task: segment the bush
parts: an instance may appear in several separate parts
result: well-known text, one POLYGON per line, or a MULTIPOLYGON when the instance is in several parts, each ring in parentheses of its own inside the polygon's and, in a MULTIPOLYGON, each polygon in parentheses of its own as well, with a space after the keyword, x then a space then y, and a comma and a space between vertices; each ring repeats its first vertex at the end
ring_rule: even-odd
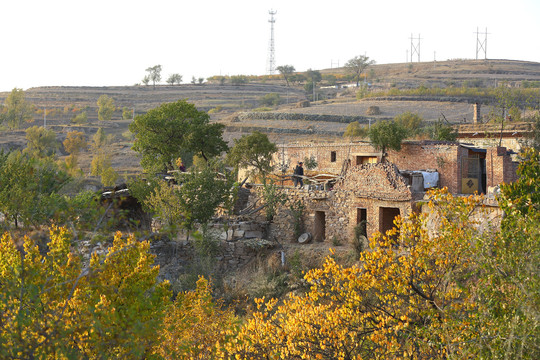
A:
POLYGON ((263 106, 277 106, 281 103, 281 99, 278 93, 268 93, 259 99, 260 105, 263 106))
POLYGON ((381 113, 380 108, 377 106, 370 106, 366 112, 367 115, 380 115, 381 113))
POLYGON ((394 120, 397 124, 406 129, 407 133, 407 136, 414 136, 418 134, 420 129, 421 124, 423 120, 421 116, 415 113, 405 112, 395 117, 394 120))
POLYGON ((368 129, 364 126, 360 125, 361 124, 357 121, 350 123, 347 126, 345 131, 343 135, 345 137, 366 137, 368 133, 368 129))
POLYGON ((84 111, 72 118, 71 122, 74 124, 84 124, 88 123, 87 111, 84 111))

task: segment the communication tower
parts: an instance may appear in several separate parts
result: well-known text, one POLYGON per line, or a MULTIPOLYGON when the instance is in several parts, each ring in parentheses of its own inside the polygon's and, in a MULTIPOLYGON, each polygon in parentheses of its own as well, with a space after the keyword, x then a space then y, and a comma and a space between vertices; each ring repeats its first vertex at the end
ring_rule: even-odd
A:
POLYGON ((278 12, 274 10, 270 10, 269 13, 271 17, 270 20, 268 20, 271 25, 271 32, 269 46, 268 55, 268 59, 267 74, 269 75, 273 75, 275 71, 275 56, 274 35, 274 24, 275 22, 274 15, 278 12))

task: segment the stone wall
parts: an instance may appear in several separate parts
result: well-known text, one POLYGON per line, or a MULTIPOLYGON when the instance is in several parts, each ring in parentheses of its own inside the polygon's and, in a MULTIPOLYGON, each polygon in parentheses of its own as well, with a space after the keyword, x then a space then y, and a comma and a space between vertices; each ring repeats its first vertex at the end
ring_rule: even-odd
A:
POLYGON ((384 231, 393 219, 392 213, 398 213, 403 216, 411 212, 413 208, 413 198, 410 190, 395 166, 389 163, 356 165, 350 169, 344 179, 338 183, 332 190, 309 190, 309 186, 299 189, 287 187, 282 189, 289 199, 287 204, 278 208, 271 227, 270 236, 278 241, 293 242, 297 241, 294 232, 295 219, 289 205, 299 200, 304 206, 302 220, 304 232, 310 233, 315 241, 331 243, 335 240, 341 242, 349 241, 353 238, 355 226, 362 220, 367 220, 367 230, 365 234, 369 237, 373 232, 384 231), (323 227, 325 234, 320 234, 323 227))

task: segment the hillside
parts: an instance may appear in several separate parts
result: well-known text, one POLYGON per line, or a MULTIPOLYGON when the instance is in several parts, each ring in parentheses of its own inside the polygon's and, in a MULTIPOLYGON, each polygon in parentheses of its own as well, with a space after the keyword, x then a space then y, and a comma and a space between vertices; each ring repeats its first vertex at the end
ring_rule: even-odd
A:
MULTIPOLYGON (((390 119, 399 114, 408 111, 420 114, 427 121, 433 121, 443 118, 454 124, 472 123, 473 111, 471 101, 465 99, 451 99, 439 97, 391 97, 356 100, 354 88, 332 88, 318 89, 317 96, 322 100, 310 103, 308 107, 299 107, 298 103, 307 99, 302 84, 296 84, 288 88, 278 74, 242 85, 205 83, 201 85, 184 84, 175 86, 158 85, 155 89, 151 86, 107 87, 48 87, 30 88, 25 91, 27 100, 37 107, 34 123, 25 124, 24 128, 45 123, 58 132, 58 139, 62 141, 69 130, 78 129, 91 137, 99 127, 104 127, 107 133, 113 134, 116 140, 113 165, 121 173, 132 173, 140 170, 136 155, 131 149, 131 140, 126 132, 130 120, 122 120, 122 108, 134 109, 135 114, 140 114, 163 103, 184 99, 195 104, 200 110, 209 111, 212 120, 226 124, 225 138, 229 141, 246 133, 258 130, 267 133, 274 142, 281 143, 296 141, 325 141, 341 138, 348 122, 357 120, 365 124, 382 119, 390 119), (102 95, 107 95, 115 100, 116 110, 113 116, 113 121, 101 123, 97 120, 97 99, 102 95), (253 112, 260 104, 261 97, 270 93, 279 94, 282 104, 271 111, 253 112), (88 125, 73 125, 71 119, 83 110, 88 113, 88 125), (378 106, 381 114, 366 116, 370 106, 378 106), (47 110, 48 116, 44 120, 43 109, 47 110)), ((522 81, 540 81, 540 63, 504 60, 454 60, 450 61, 373 65, 368 72, 372 90, 416 88, 421 85, 427 87, 472 86, 491 87, 504 82, 511 86, 520 86, 522 81)), ((26 142, 23 129, 15 131, 3 131, 0 138, 0 148, 23 148, 26 142)), ((321 69, 322 74, 344 75, 345 69, 321 69)), ((81 160, 83 168, 89 167, 90 157, 81 160)), ((9 92, 2 92, 0 96, 0 101, 4 102, 9 92)), ((486 114, 491 111, 489 104, 481 110, 486 114)), ((324 80, 320 85, 327 85, 324 80)))

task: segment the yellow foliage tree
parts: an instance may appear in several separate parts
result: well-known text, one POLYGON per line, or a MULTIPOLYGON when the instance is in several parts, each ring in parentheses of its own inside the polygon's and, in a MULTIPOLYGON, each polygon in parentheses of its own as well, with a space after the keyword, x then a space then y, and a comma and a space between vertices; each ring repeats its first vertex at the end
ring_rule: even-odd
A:
POLYGON ((165 358, 215 359, 219 353, 219 349, 223 348, 225 343, 234 338, 238 327, 238 321, 232 310, 222 308, 221 304, 215 302, 212 297, 210 283, 205 279, 201 277, 197 282, 196 290, 179 294, 176 300, 169 309, 162 328, 160 340, 155 349, 155 353, 165 358))
POLYGON ((276 300, 257 299, 258 309, 241 329, 236 340, 227 344, 226 352, 230 358, 277 359, 303 358, 316 359, 381 359, 460 358, 462 343, 477 340, 477 330, 471 325, 479 305, 475 301, 474 274, 478 273, 473 251, 479 231, 468 215, 479 205, 479 197, 455 198, 445 191, 431 193, 430 207, 433 215, 413 214, 405 220, 396 219, 396 228, 383 235, 374 236, 370 242, 370 250, 361 254, 360 265, 345 268, 338 265, 330 255, 322 268, 312 270, 304 276, 311 286, 306 294, 292 295, 279 307, 276 300), (427 231, 428 221, 437 231, 427 231))
POLYGON ((37 244, 29 237, 24 238, 24 251, 16 246, 15 239, 6 233, 0 240, 0 340, 0 358, 27 359, 100 358, 142 358, 149 353, 157 338, 156 329, 162 322, 171 295, 166 282, 157 283, 156 279, 159 268, 152 265, 154 257, 148 253, 149 242, 139 242, 131 236, 124 239, 119 232, 105 256, 93 255, 88 266, 84 267, 79 256, 71 251, 71 236, 65 229, 52 227, 47 252, 42 254, 37 244))

